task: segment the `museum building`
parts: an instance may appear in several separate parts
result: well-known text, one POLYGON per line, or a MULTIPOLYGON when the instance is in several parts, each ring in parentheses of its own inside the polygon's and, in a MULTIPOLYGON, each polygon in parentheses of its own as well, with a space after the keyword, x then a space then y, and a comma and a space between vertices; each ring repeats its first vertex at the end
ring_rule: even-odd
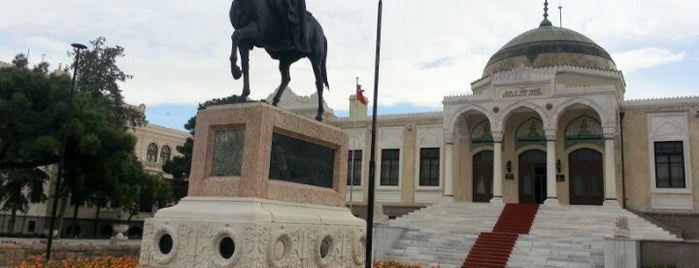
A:
MULTIPOLYGON (((680 224, 694 222, 699 216, 695 175, 699 173, 699 97, 682 97, 636 100, 625 100, 626 84, 623 74, 606 50, 584 35, 573 30, 555 26, 545 17, 539 26, 515 37, 494 53, 484 68, 482 77, 471 83, 471 94, 443 97, 443 112, 381 115, 377 119, 376 154, 376 202, 381 204, 385 213, 393 218, 447 198, 456 201, 502 203, 534 203, 550 205, 575 205, 618 206, 680 224)), ((336 118, 331 114, 326 121, 349 132, 350 142, 347 200, 355 214, 364 216, 368 193, 369 162, 371 142, 371 117, 367 115, 367 107, 353 95, 349 97, 350 111, 349 117, 336 118)), ((313 95, 307 101, 290 93, 280 104, 290 101, 297 113, 314 114, 313 95)))

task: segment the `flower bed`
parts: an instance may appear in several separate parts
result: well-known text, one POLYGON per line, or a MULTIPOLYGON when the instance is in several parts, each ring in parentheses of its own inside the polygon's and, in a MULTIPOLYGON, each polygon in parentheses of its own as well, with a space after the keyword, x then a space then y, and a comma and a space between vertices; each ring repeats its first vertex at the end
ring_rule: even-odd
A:
POLYGON ((47 261, 44 256, 35 256, 30 258, 30 260, 16 266, 10 266, 16 268, 135 268, 138 264, 138 260, 137 258, 125 256, 126 257, 98 257, 93 260, 89 260, 84 258, 71 258, 59 261, 47 261))

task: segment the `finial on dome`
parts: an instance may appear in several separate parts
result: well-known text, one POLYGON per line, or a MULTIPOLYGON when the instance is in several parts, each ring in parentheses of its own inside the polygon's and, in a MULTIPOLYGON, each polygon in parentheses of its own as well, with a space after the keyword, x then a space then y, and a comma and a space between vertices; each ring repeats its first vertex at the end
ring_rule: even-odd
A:
POLYGON ((547 26, 552 26, 552 23, 547 19, 548 15, 548 2, 549 1, 545 0, 544 7, 544 18, 542 22, 540 23, 540 27, 547 26))

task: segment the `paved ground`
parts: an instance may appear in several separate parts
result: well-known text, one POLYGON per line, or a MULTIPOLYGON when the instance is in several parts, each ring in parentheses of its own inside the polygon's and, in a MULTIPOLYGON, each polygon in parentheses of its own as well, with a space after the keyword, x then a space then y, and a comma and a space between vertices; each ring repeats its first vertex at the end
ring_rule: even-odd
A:
MULTIPOLYGON (((110 239, 69 239, 63 238, 61 239, 52 240, 54 244, 68 244, 73 245, 77 244, 98 245, 106 245, 110 244, 110 239)), ((18 238, 4 237, 0 237, 0 244, 4 243, 8 243, 12 244, 16 243, 27 244, 39 243, 43 244, 47 243, 45 238, 18 238)), ((119 244, 140 245, 141 243, 141 239, 130 239, 119 244)))

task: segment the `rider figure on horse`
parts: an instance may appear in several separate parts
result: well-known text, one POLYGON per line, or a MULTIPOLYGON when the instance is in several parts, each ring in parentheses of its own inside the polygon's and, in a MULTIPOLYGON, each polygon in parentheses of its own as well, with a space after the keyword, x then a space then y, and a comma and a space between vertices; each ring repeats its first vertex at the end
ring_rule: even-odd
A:
POLYGON ((311 53, 310 43, 306 35, 306 17, 308 13, 306 9, 305 0, 282 0, 288 20, 287 28, 292 37, 292 41, 300 52, 305 53, 311 53))

